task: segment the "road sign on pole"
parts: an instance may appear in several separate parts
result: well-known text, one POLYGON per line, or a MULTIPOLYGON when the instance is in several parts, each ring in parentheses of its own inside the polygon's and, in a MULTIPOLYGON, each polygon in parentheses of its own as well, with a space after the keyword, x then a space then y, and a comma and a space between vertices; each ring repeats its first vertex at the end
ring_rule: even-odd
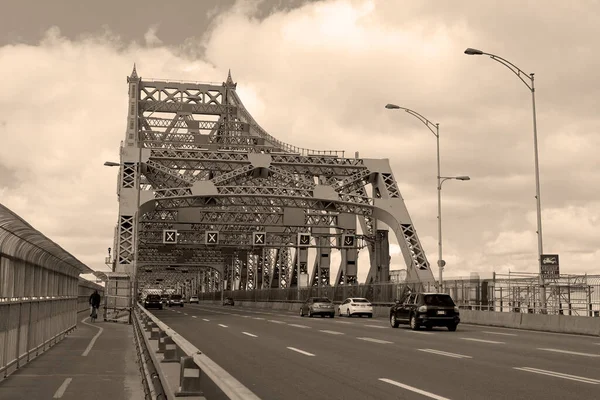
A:
POLYGON ((177 237, 178 235, 177 230, 164 229, 163 232, 163 244, 177 244, 177 237))
POLYGON ((310 246, 311 237, 310 233, 298 233, 298 238, 297 245, 300 247, 306 247, 310 246))
POLYGON ((217 231, 206 231, 205 236, 205 244, 208 245, 217 245, 219 242, 219 232, 217 231))
POLYGON ((349 234, 343 234, 342 237, 342 248, 350 248, 355 247, 355 235, 349 234))
POLYGON ((266 243, 266 232, 253 232, 253 245, 256 246, 264 246, 266 243))
POLYGON ((560 277, 559 258, 559 254, 541 254, 541 270, 542 274, 546 277, 560 277))

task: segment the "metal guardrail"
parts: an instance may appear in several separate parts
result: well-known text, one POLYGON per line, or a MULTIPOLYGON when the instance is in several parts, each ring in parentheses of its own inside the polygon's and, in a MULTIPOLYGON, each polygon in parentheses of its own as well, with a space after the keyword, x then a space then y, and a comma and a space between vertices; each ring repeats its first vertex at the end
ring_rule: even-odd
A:
MULTIPOLYGON (((142 326, 151 333, 149 340, 158 340, 158 352, 162 352, 165 356, 161 363, 180 363, 179 382, 179 395, 194 396, 201 396, 201 378, 203 372, 221 392, 231 400, 261 400, 257 396, 212 360, 175 331, 146 310, 138 302, 134 315, 134 321, 138 326, 142 326)), ((165 378, 162 374, 160 366, 155 365, 164 387, 165 383, 165 378)), ((166 397, 173 400, 178 395, 167 390, 166 397)))

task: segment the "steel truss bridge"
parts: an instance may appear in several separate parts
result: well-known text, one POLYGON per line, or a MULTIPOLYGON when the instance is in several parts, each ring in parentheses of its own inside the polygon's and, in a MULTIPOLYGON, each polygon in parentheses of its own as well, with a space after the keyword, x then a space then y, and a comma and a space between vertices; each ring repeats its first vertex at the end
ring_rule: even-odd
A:
POLYGON ((247 111, 238 95, 230 73, 222 84, 153 80, 141 79, 134 66, 128 79, 128 110, 126 136, 120 147, 118 184, 119 216, 115 231, 114 258, 107 260, 115 273, 133 278, 139 291, 172 289, 174 285, 193 284, 198 291, 241 290, 306 286, 329 286, 332 250, 340 251, 341 263, 333 285, 357 283, 359 250, 366 248, 369 254, 368 283, 390 281, 388 229, 378 229, 378 222, 384 222, 395 235, 401 248, 408 280, 432 284, 435 280, 387 159, 346 158, 343 151, 326 151, 301 148, 283 142, 266 132, 247 111), (314 268, 309 276, 308 265, 312 258, 314 268))

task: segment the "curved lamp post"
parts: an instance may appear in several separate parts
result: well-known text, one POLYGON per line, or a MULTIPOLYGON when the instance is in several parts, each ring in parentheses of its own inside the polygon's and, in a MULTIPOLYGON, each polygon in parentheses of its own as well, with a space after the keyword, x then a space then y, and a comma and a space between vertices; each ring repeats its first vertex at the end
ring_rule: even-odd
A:
POLYGON ((541 210, 540 180, 539 175, 539 166, 538 147, 537 130, 536 113, 535 96, 534 73, 527 74, 506 59, 493 54, 484 52, 479 49, 468 48, 463 52, 468 55, 485 55, 505 66, 517 76, 527 87, 530 91, 532 96, 533 122, 534 158, 535 177, 536 187, 536 200, 537 222, 538 256, 539 272, 540 270, 539 281, 542 291, 542 312, 546 311, 546 296, 544 282, 544 278, 542 274, 542 268, 541 260, 543 253, 543 244, 541 210))
POLYGON ((434 124, 422 115, 412 110, 392 104, 388 104, 384 107, 387 109, 400 109, 414 116, 418 119, 433 133, 436 138, 437 160, 437 177, 438 211, 438 259, 437 264, 439 268, 439 273, 438 292, 443 292, 443 269, 445 265, 445 261, 443 260, 442 245, 442 226, 441 203, 441 194, 442 184, 444 181, 454 179, 464 181, 470 180, 469 176, 441 177, 440 156, 439 129, 439 123, 434 124))

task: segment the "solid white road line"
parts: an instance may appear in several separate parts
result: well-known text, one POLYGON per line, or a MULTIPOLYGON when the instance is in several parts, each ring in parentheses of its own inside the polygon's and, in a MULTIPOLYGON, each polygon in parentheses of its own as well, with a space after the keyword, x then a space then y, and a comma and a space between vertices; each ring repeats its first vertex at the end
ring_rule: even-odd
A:
POLYGON ((288 347, 286 348, 296 352, 309 356, 314 356, 316 355, 311 353, 292 347, 288 347))
POLYGON ((62 398, 67 388, 71 382, 72 380, 72 378, 66 378, 65 380, 57 390, 54 395, 53 398, 56 399, 62 398))
POLYGON ((446 356, 456 358, 472 358, 471 356, 467 356, 465 355, 447 352, 431 349, 417 349, 420 351, 446 356))
POLYGON ((203 321, 209 322, 211 320, 203 318, 203 321))
POLYGON ((594 354, 577 352, 564 350, 548 348, 536 348, 539 350, 568 354, 575 355, 591 357, 600 357, 600 354, 594 354))
POLYGON ((301 328, 309 328, 311 327, 303 325, 295 324, 287 324, 290 326, 301 328))
POLYGON ((478 342, 494 344, 505 344, 505 342, 501 342, 488 340, 479 339, 471 338, 462 338, 460 339, 466 340, 478 342))
POLYGON ((513 367, 513 369, 545 375, 571 380, 592 384, 600 384, 600 380, 582 377, 550 371, 535 368, 527 367, 513 367))
POLYGON ((411 391, 436 400, 451 400, 449 399, 441 396, 407 385, 400 383, 390 379, 384 378, 379 378, 380 381, 385 382, 404 389, 411 391))
POLYGON ((373 325, 365 325, 366 327, 381 328, 386 328, 385 326, 373 325))
POLYGON ((93 337, 85 350, 82 354, 82 356, 87 356, 98 338, 102 333, 104 329, 104 328, 96 326, 92 324, 85 322, 90 317, 87 317, 80 321, 82 322, 82 323, 95 328, 99 329, 99 330, 95 336, 93 337))
POLYGON ((248 336, 255 337, 256 337, 258 336, 247 332, 241 332, 244 334, 248 336))
POLYGON ((344 335, 344 333, 335 331, 325 330, 320 330, 320 332, 336 335, 344 335))
POLYGON ((365 337, 357 337, 357 339, 371 342, 385 344, 393 343, 393 342, 377 339, 365 337))
POLYGON ((225 328, 229 327, 227 325, 219 324, 218 325, 225 328))
POLYGON ((496 335, 511 336, 517 336, 519 335, 508 333, 497 332, 491 331, 482 331, 482 333, 492 334, 496 335))

